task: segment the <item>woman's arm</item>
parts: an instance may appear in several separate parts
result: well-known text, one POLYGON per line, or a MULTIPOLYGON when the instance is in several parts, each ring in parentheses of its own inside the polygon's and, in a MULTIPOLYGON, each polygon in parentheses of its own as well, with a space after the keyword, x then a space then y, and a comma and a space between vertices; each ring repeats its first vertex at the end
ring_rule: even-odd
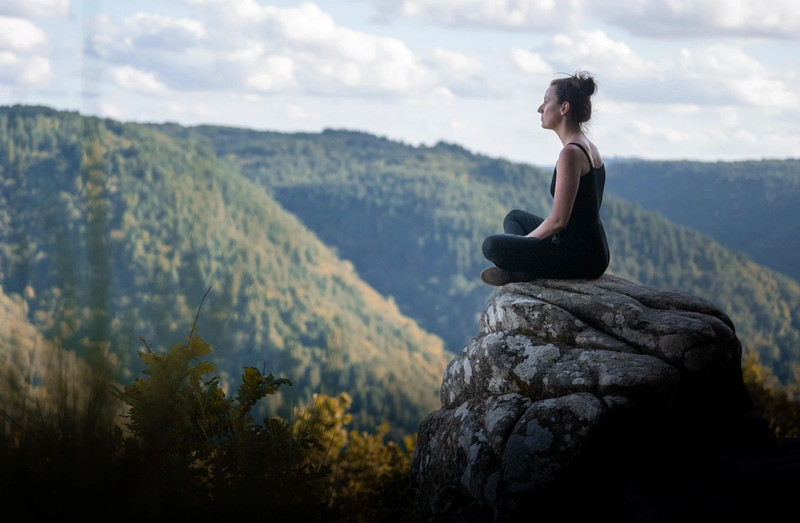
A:
POLYGON ((576 147, 565 146, 561 152, 556 167, 556 180, 552 212, 540 225, 526 236, 544 239, 550 237, 565 227, 570 217, 578 189, 581 175, 586 159, 584 154, 576 147))

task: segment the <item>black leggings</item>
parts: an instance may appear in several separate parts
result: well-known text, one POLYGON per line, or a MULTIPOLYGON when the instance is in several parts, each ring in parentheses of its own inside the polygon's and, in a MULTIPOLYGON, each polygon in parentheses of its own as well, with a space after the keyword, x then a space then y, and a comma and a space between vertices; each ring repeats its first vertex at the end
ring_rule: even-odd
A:
POLYGON ((520 273, 520 277, 525 279, 546 278, 595 278, 600 276, 608 266, 608 249, 604 232, 601 224, 587 228, 588 234, 580 235, 573 233, 566 238, 561 234, 546 239, 530 238, 525 236, 539 226, 545 219, 521 210, 512 210, 505 218, 503 224, 504 234, 489 235, 484 241, 482 248, 484 256, 498 267, 520 273))

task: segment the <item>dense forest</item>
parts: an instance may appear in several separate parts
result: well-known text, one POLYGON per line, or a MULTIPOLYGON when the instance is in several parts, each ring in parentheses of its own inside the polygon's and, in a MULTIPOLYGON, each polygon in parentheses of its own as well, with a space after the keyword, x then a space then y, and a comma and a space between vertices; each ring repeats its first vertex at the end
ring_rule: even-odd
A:
MULTIPOLYGON (((416 319, 423 328, 442 337, 449 351, 459 351, 477 331, 477 317, 492 290, 481 283, 477 275, 486 265, 479 248, 485 235, 499 232, 504 214, 513 207, 548 213, 550 206, 549 183, 552 171, 473 154, 454 144, 413 147, 363 133, 331 130, 318 134, 281 134, 240 129, 165 125, 157 128, 207 147, 269 193, 344 258, 352 261, 362 279, 397 302, 402 312, 416 319)), ((727 249, 707 233, 672 223, 660 213, 614 196, 615 177, 610 177, 602 214, 612 251, 610 273, 654 287, 682 289, 712 300, 732 317, 744 346, 757 351, 782 380, 791 380, 794 366, 800 359, 800 286, 794 279, 756 263, 749 255, 727 249)), ((785 234, 794 232, 793 221, 773 224, 785 234)), ((772 185, 766 173, 764 191, 772 185)), ((764 162, 768 174, 774 163, 764 162)), ((721 192, 726 180, 718 178, 721 192)), ((610 163, 609 173, 620 166, 610 163)))
MULTIPOLYGON (((14 362, 13 380, 34 386, 41 379, 32 371, 46 344, 56 344, 88 358, 109 352, 119 369, 117 380, 126 381, 143 369, 136 355, 143 345, 185 339, 196 319, 198 332, 214 349, 212 356, 223 385, 235 384, 247 364, 290 379, 296 385, 267 399, 262 415, 308 401, 314 393, 350 393, 355 427, 370 427, 386 419, 401 433, 413 432, 424 415, 438 406, 438 389, 445 363, 477 332, 477 319, 493 289, 482 284, 477 276, 486 263, 479 250, 484 236, 498 231, 505 212, 515 207, 548 212, 550 171, 478 155, 452 144, 411 146, 363 133, 346 131, 288 134, 219 127, 133 124, 34 107, 0 107, 0 282, 4 361, 14 362)), ((756 350, 764 364, 781 379, 789 380, 800 357, 800 288, 796 281, 722 246, 716 239, 609 193, 602 211, 612 250, 611 273, 648 285, 683 289, 711 299, 732 317, 745 347, 756 350)))
MULTIPOLYGON (((350 263, 342 260, 264 191, 217 160, 213 152, 144 127, 37 108, 15 107, 0 111, 0 283, 3 293, 25 310, 25 316, 44 340, 54 340, 84 356, 109 349, 120 365, 120 379, 135 375, 142 367, 136 355, 142 340, 179 340, 188 335, 203 297, 208 292, 198 319, 198 332, 215 348, 214 357, 223 385, 238 381, 244 365, 252 365, 289 378, 296 384, 288 398, 278 394, 262 407, 268 410, 304 403, 317 391, 332 394, 351 390, 356 427, 388 419, 406 432, 414 431, 420 419, 437 405, 442 371, 448 359, 441 339, 428 333, 360 279, 350 263)), ((33 357, 38 342, 28 340, 2 349, 29 352, 11 357, 25 364, 33 357)), ((3 318, 2 325, 23 333, 29 331, 12 326, 18 319, 3 318)), ((18 372, 25 377, 30 370, 27 365, 18 372)))
POLYGON ((800 282, 800 242, 797 237, 800 221, 797 204, 800 199, 800 159, 730 162, 701 162, 627 161, 616 163, 609 170, 608 190, 613 194, 659 212, 672 222, 692 228, 709 235, 725 247, 745 254, 759 264, 783 273, 800 282))

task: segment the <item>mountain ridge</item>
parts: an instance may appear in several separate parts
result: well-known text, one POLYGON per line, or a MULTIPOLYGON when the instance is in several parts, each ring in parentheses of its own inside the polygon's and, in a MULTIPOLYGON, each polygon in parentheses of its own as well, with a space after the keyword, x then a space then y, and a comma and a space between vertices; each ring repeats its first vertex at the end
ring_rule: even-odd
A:
POLYGON ((800 197, 800 159, 767 159, 759 161, 722 162, 683 161, 679 162, 629 162, 612 170, 608 185, 612 193, 662 214, 671 221, 707 233, 728 248, 748 255, 760 264, 787 275, 795 280, 800 280, 800 244, 795 237, 795 232, 800 226, 800 216, 796 211, 796 202, 800 197))
MULTIPOLYGON (((434 146, 410 146, 362 133, 328 131, 324 134, 262 134, 257 130, 206 127, 174 128, 182 137, 205 142, 273 196, 346 258, 352 260, 364 278, 384 294, 394 296, 404 312, 417 318, 425 328, 443 337, 449 350, 458 351, 474 332, 474 311, 481 309, 491 290, 482 286, 476 276, 486 264, 478 247, 485 236, 498 231, 505 213, 515 207, 547 213, 550 207, 549 182, 552 171, 471 153, 462 147, 442 143, 434 146), (459 296, 450 302, 438 298, 450 294, 459 296), (407 290, 409 280, 416 284, 415 294, 407 290), (380 241, 389 235, 394 241, 380 241)), ((796 281, 778 272, 758 266, 744 254, 727 250, 707 234, 668 221, 662 214, 616 196, 608 189, 602 212, 612 249, 611 273, 649 285, 678 288, 712 299, 732 314, 746 346, 753 349, 786 380, 791 374, 800 343, 799 287, 796 281)))
MULTIPOLYGON (((125 337, 173 341, 186 332, 204 290, 213 288, 199 324, 237 347, 260 342, 276 346, 275 358, 253 361, 253 353, 241 349, 227 373, 233 379, 239 364, 262 365, 277 373, 296 367, 304 370, 292 376, 312 388, 326 381, 338 388, 365 380, 353 407, 370 406, 372 419, 385 409, 401 412, 404 402, 431 404, 441 376, 434 371, 475 332, 478 314, 492 291, 476 277, 486 263, 478 248, 484 236, 498 231, 503 215, 514 206, 546 213, 550 204, 548 170, 472 153, 456 144, 412 146, 358 131, 327 130, 323 133, 280 133, 231 127, 125 123, 38 108, 2 108, 4 137, 14 135, 25 148, 4 138, 5 207, 14 209, 11 173, 22 166, 8 157, 27 149, 34 171, 63 167, 68 159, 80 173, 82 197, 71 196, 69 184, 50 198, 44 220, 23 212, 52 245, 62 245, 47 259, 74 263, 61 280, 91 284, 80 264, 94 260, 95 268, 103 268, 103 257, 92 257, 87 223, 69 226, 71 216, 85 212, 91 172, 78 160, 90 151, 93 127, 105 127, 114 140, 95 149, 103 164, 129 182, 125 211, 108 216, 108 232, 95 244, 126 244, 127 255, 138 262, 137 270, 112 271, 112 285, 147 284, 157 291, 155 300, 142 293, 117 298, 114 306, 135 318, 159 318, 157 329, 153 320, 135 320, 125 337), (410 373, 394 372, 392 387, 404 385, 409 392, 390 409, 381 403, 386 374, 372 373, 366 361, 349 365, 346 378, 340 352, 327 350, 329 343, 344 347, 352 330, 370 354, 405 329, 369 313, 376 303, 422 328, 405 341, 404 358, 424 366, 430 395, 424 402, 413 384, 402 384, 410 373), (356 286, 359 279, 376 294, 349 302, 358 312, 344 319, 332 313, 340 297, 318 311, 309 302, 309 281, 334 293, 356 286), (283 222, 294 232, 319 246, 308 249, 286 237, 283 222), (430 345, 435 362, 411 358, 419 345, 430 345), (265 287, 264 275, 279 268, 283 286, 265 287), (26 115, 28 124, 9 132, 8 114, 26 115), (280 315, 237 309, 248 303, 277 309, 280 315), (274 252, 256 248, 266 237, 282 246, 274 252), (58 126, 71 126, 73 139, 56 140, 58 126), (342 372, 326 375, 324 361, 331 361, 342 372), (259 208, 274 209, 272 222, 259 208), (289 253, 280 262, 272 258, 278 251, 289 253), (314 263, 296 274, 291 271, 309 261, 314 263), (229 219, 233 233, 219 225, 229 219), (65 120, 57 124, 47 120, 53 115, 65 120), (324 275, 317 268, 338 266, 324 275), (225 308, 243 311, 226 316, 225 308), (46 223, 63 233, 54 235, 46 223), (228 275, 226 267, 241 267, 228 275)), ((646 284, 684 289, 715 301, 732 316, 746 345, 758 351, 763 361, 785 379, 798 359, 798 284, 722 247, 708 236, 670 222, 661 215, 609 194, 602 212, 612 246, 611 273, 646 284)), ((47 268, 36 261, 43 247, 22 249, 7 234, 0 243, 0 264, 16 256, 16 280, 47 268)), ((77 298, 80 285, 55 291, 32 286, 44 309, 30 311, 40 324, 57 323, 50 312, 77 298)), ((71 314, 58 320, 73 331, 86 306, 66 308, 71 314)), ((119 181, 102 189, 119 200, 119 181)), ((7 292, 25 295, 25 285, 4 287, 7 292)), ((404 417, 407 428, 427 406, 404 417)), ((35 232, 26 226, 14 229, 17 236, 35 232)), ((119 255, 109 267, 126 267, 119 255)))
MULTIPOLYGON (((308 401, 314 392, 351 393, 357 427, 388 421, 406 431, 413 431, 419 418, 436 405, 441 372, 448 359, 440 339, 420 329, 415 321, 402 315, 395 305, 361 281, 351 264, 339 259, 293 216, 285 212, 265 191, 225 167, 213 154, 141 125, 20 108, 0 111, 0 135, 6 146, 0 155, 4 228, 0 238, 0 265, 4 292, 26 297, 31 320, 46 337, 62 339, 64 345, 83 350, 94 342, 110 338, 130 376, 136 372, 136 339, 142 337, 154 347, 169 345, 187 335, 204 292, 212 289, 199 314, 198 333, 215 348, 212 356, 224 383, 236 382, 245 364, 293 379, 296 401, 308 401)), ((290 408, 292 397, 269 408, 290 408)))

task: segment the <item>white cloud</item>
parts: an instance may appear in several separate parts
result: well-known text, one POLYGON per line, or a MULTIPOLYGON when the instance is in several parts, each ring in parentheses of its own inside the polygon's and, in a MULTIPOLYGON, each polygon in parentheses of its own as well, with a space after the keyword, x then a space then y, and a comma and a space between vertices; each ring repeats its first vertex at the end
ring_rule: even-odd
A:
POLYGON ((171 118, 187 124, 208 122, 283 130, 334 128, 355 128, 412 142, 446 140, 478 151, 526 161, 549 162, 561 145, 554 136, 541 130, 535 110, 550 78, 584 68, 596 74, 599 86, 590 130, 605 154, 712 159, 717 158, 800 155, 800 93, 797 89, 798 15, 793 1, 677 0, 358 0, 314 3, 290 0, 171 0, 99 4, 90 28, 69 12, 69 1, 0 0, 0 92, 9 100, 64 103, 72 95, 77 101, 71 106, 85 110, 90 90, 100 114, 141 119, 171 118), (81 39, 86 53, 82 58, 74 43, 81 39), (390 23, 375 23, 375 11, 390 23), (35 17, 56 16, 42 24, 35 17), (95 72, 96 86, 86 72, 95 72))
POLYGON ((185 3, 192 5, 202 6, 205 5, 210 5, 226 3, 235 3, 230 0, 181 0, 185 3))
POLYGON ((578 1, 534 0, 372 0, 381 17, 388 18, 398 17, 423 19, 441 25, 480 28, 503 28, 516 30, 533 29, 549 30, 567 27, 573 19, 572 12, 578 1))
POLYGON ((764 108, 752 106, 723 105, 715 107, 699 106, 697 112, 684 106, 666 106, 657 104, 608 102, 602 103, 603 117, 596 124, 598 146, 608 156, 636 156, 654 159, 692 159, 701 160, 782 158, 800 155, 799 134, 800 130, 795 122, 800 121, 800 110, 781 111, 787 120, 766 117, 764 108))
POLYGON ((673 114, 681 116, 693 116, 697 115, 701 113, 701 107, 695 104, 673 104, 666 109, 673 114))
POLYGON ((13 85, 18 83, 19 69, 20 59, 13 53, 6 51, 0 51, 0 87, 7 85, 13 85))
POLYGON ((592 16, 597 16, 640 36, 661 38, 687 36, 703 38, 712 38, 718 36, 735 36, 800 39, 800 12, 796 0, 663 0, 593 0, 585 2, 592 16))
POLYGON ((550 75, 555 72, 550 64, 538 53, 519 48, 511 48, 510 53, 512 62, 520 72, 538 75, 550 75))
POLYGON ((90 55, 112 61, 126 60, 132 57, 141 57, 141 63, 161 63, 165 55, 185 54, 201 49, 207 37, 207 30, 202 22, 186 18, 174 18, 163 15, 144 13, 138 13, 116 23, 105 14, 98 14, 92 19, 86 39, 86 50, 90 55))
POLYGON ((110 73, 112 80, 120 87, 134 91, 150 94, 166 94, 167 88, 156 77, 154 73, 145 71, 129 66, 112 67, 110 73))
POLYGON ((19 81, 24 84, 31 85, 45 85, 52 79, 53 75, 50 64, 50 62, 47 58, 40 56, 33 56, 26 63, 19 76, 19 81))
POLYGON ((278 91, 296 85, 296 80, 294 74, 295 67, 293 62, 289 57, 277 56, 268 56, 260 63, 257 71, 246 78, 246 85, 258 91, 278 91))
POLYGON ((467 122, 459 118, 453 118, 450 122, 450 134, 453 138, 452 141, 459 144, 470 143, 478 143, 486 140, 490 138, 484 126, 479 125, 475 125, 475 122, 467 122))
POLYGON ((455 106, 459 98, 448 88, 443 86, 438 86, 420 96, 408 99, 405 104, 408 107, 424 107, 429 112, 432 108, 438 110, 455 106))
POLYGON ((186 18, 174 18, 163 15, 144 13, 138 13, 125 19, 123 29, 126 35, 125 45, 134 47, 139 50, 151 48, 158 49, 168 49, 173 52, 190 47, 196 44, 208 35, 203 24, 199 21, 186 18))
POLYGON ((601 30, 585 31, 581 30, 571 36, 566 34, 558 34, 553 37, 551 45, 545 55, 549 61, 558 63, 563 72, 575 72, 569 69, 563 70, 573 64, 588 64, 580 67, 592 68, 596 71, 603 71, 605 75, 610 75, 632 78, 651 75, 657 72, 657 65, 646 60, 638 54, 626 43, 614 40, 601 30))
POLYGON ((70 0, 4 0, 0 5, 0 15, 5 15, 16 16, 26 18, 56 18, 65 17, 69 14, 70 0))
POLYGON ((716 36, 735 36, 800 39, 800 11, 795 0, 575 0, 566 1, 546 0, 370 0, 383 19, 400 18, 417 19, 448 26, 490 29, 560 31, 574 27, 587 17, 621 27, 634 34, 649 38, 659 38, 689 36, 696 38, 712 38, 716 36))
POLYGON ((336 39, 337 35, 343 32, 347 33, 347 30, 337 27, 332 16, 322 10, 316 5, 312 3, 304 3, 295 8, 280 8, 269 6, 263 8, 263 18, 268 24, 273 25, 278 33, 290 40, 298 42, 317 43, 323 44, 336 39))
POLYGON ((38 26, 27 20, 0 16, 0 49, 23 51, 28 51, 47 42, 48 40, 47 34, 38 26))
POLYGON ((800 108, 800 99, 796 91, 788 86, 785 79, 739 49, 728 46, 715 45, 694 50, 682 49, 677 62, 677 71, 687 78, 691 78, 698 91, 704 93, 706 97, 713 98, 716 93, 727 93, 741 103, 757 106, 772 106, 788 108, 800 108))
POLYGON ((376 41, 379 45, 379 51, 375 60, 370 63, 371 73, 377 81, 375 86, 391 92, 411 90, 423 86, 426 82, 428 74, 411 50, 402 41, 392 38, 382 37, 375 40, 375 37, 365 35, 368 40, 376 41))
POLYGON ((20 61, 15 54, 7 51, 0 51, 0 67, 5 67, 7 68, 15 65, 20 61))
POLYGON ((290 104, 286 106, 285 113, 287 117, 291 120, 304 120, 309 118, 310 116, 303 108, 295 104, 290 104))
MULTIPOLYGON (((435 46, 430 52, 425 62, 429 69, 430 76, 435 77, 438 85, 434 90, 443 87, 451 95, 478 97, 495 97, 499 91, 491 86, 482 62, 476 58, 461 52, 435 46)), ((441 93, 445 91, 437 90, 441 93)))
POLYGON ((15 18, 0 17, 0 73, 0 83, 19 87, 41 86, 46 85, 53 76, 50 61, 47 57, 36 53, 35 49, 43 46, 48 40, 47 35, 38 26, 26 20, 15 18))
POLYGON ((0 84, 5 84, 11 86, 16 86, 25 88, 33 86, 44 86, 52 79, 53 75, 50 62, 46 57, 36 55, 28 57, 21 57, 11 52, 5 51, 0 51, 0 84))
POLYGON ((595 73, 600 90, 616 100, 662 104, 688 104, 723 105, 735 103, 757 106, 775 106, 785 108, 797 108, 800 103, 797 92, 791 88, 792 74, 773 71, 738 47, 720 44, 680 49, 655 61, 643 57, 626 43, 613 40, 604 31, 577 31, 574 35, 558 34, 536 52, 557 70, 570 73, 575 71, 569 68, 585 69, 595 73))
POLYGON ((738 127, 741 123, 741 119, 739 113, 735 108, 731 107, 723 107, 718 110, 718 116, 717 118, 721 125, 725 127, 732 128, 738 127))
POLYGON ((691 141, 692 137, 691 133, 685 132, 672 127, 667 127, 660 125, 655 125, 651 122, 646 122, 635 119, 630 122, 632 126, 641 137, 661 139, 674 143, 686 143, 691 141))
POLYGON ((393 37, 372 34, 337 25, 332 16, 313 3, 304 3, 292 8, 258 4, 250 0, 235 0, 229 3, 195 1, 197 20, 181 19, 141 13, 114 24, 106 17, 97 17, 94 34, 87 40, 91 54, 119 67, 126 66, 154 71, 166 87, 178 91, 247 89, 257 92, 297 91, 322 95, 364 94, 394 96, 422 96, 438 87, 445 87, 454 92, 477 93, 486 87, 480 82, 481 63, 460 52, 437 48, 426 58, 419 57, 402 41, 393 37))
POLYGON ((477 60, 469 57, 462 53, 437 47, 432 50, 432 57, 434 62, 441 68, 450 73, 462 76, 471 76, 479 73, 482 69, 482 64, 477 60))

